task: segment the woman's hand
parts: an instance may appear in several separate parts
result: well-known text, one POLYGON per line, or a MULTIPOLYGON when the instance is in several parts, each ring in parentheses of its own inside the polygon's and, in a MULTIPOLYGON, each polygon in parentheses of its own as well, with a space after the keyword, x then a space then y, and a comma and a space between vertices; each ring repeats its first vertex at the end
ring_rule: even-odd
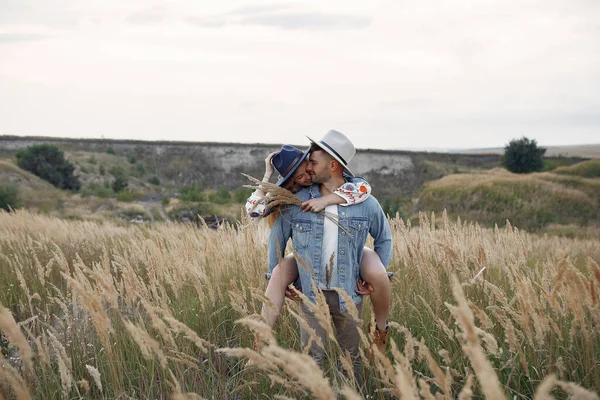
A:
POLYGON ((371 295, 371 294, 374 290, 373 286, 369 283, 359 279, 357 282, 357 288, 358 288, 355 292, 360 295, 367 296, 371 295))
POLYGON ((269 154, 265 160, 265 174, 263 180, 263 182, 265 177, 267 180, 272 176, 274 172, 274 168, 271 161, 272 161, 273 156, 277 153, 277 151, 269 154))
POLYGON ((309 200, 302 203, 301 206, 303 208, 303 212, 310 211, 317 213, 325 209, 327 206, 340 204, 345 203, 345 200, 341 197, 334 193, 330 193, 322 197, 309 200))
MULTIPOLYGON (((286 297, 294 301, 302 301, 301 297, 294 291, 290 288, 292 287, 287 287, 285 291, 285 297, 286 297)), ((295 286, 295 288, 298 292, 302 292, 302 289, 299 287, 295 286)))
POLYGON ((301 204, 301 208, 303 209, 303 212, 311 211, 317 213, 325 209, 329 204, 329 203, 325 197, 319 197, 321 198, 316 198, 306 201, 301 204))

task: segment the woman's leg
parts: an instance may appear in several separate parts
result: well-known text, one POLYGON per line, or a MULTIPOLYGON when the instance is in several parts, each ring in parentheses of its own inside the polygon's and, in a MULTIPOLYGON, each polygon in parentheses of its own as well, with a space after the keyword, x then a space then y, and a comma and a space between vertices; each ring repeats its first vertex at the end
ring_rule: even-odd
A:
POLYGON ((360 273, 362 280, 372 284, 374 291, 370 294, 376 321, 377 328, 382 331, 386 329, 387 320, 387 316, 389 312, 391 297, 391 284, 385 268, 376 252, 371 249, 365 247, 363 251, 363 255, 360 268, 360 273))
POLYGON ((286 288, 298 278, 298 270, 296 261, 293 255, 288 255, 281 260, 280 264, 273 269, 271 277, 266 288, 265 295, 273 304, 275 308, 265 303, 262 308, 261 315, 268 325, 272 327, 275 323, 283 305, 285 297, 286 288))

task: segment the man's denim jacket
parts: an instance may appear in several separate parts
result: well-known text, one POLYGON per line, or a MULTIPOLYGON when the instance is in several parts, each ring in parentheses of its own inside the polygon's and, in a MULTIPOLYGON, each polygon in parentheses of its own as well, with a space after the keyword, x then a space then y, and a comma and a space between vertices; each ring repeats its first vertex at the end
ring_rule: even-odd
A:
MULTIPOLYGON (((379 256, 386 270, 392 255, 392 238, 390 226, 377 200, 372 195, 362 203, 346 207, 338 207, 338 237, 337 266, 339 287, 347 292, 358 305, 363 297, 355 292, 356 286, 359 276, 364 245, 369 233, 374 239, 374 250, 379 256)), ((319 287, 319 272, 312 269, 321 267, 324 215, 319 213, 305 212, 297 205, 282 206, 270 233, 268 257, 269 271, 268 278, 283 255, 289 238, 292 237, 292 247, 301 259, 297 259, 299 278, 304 294, 315 303, 315 294, 312 280, 319 287)), ((298 192, 297 197, 302 201, 320 197, 319 185, 315 184, 298 192)), ((340 311, 346 310, 346 305, 340 295, 340 311)))

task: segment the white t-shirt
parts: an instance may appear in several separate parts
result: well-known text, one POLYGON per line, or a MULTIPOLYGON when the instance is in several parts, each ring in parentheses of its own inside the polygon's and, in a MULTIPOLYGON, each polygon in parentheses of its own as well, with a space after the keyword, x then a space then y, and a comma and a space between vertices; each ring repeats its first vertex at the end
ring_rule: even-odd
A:
MULTIPOLYGON (((338 240, 338 226, 329 217, 324 217, 322 253, 319 286, 323 290, 330 290, 338 286, 337 260, 338 240), (329 275, 329 283, 327 278, 329 275)), ((338 216, 338 210, 337 205, 330 205, 325 208, 325 212, 335 218, 338 216)))

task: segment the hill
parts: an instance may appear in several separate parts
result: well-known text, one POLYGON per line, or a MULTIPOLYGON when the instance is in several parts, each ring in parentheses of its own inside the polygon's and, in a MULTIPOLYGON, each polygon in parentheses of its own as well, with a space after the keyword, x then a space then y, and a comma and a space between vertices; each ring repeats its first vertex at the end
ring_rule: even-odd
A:
POLYGON ((511 173, 503 169, 494 169, 486 172, 467 174, 456 174, 425 184, 419 198, 418 210, 447 210, 449 214, 490 226, 494 225, 503 226, 507 219, 515 226, 529 230, 539 230, 552 224, 600 227, 600 179, 593 179, 576 176, 569 176, 546 172, 523 175, 511 173))
MULTIPOLYGON (((18 182, 26 208, 68 218, 100 219, 110 217, 141 221, 168 220, 191 220, 198 216, 223 216, 232 221, 239 219, 242 206, 251 190, 243 188, 248 182, 240 172, 259 177, 263 174, 264 157, 280 146, 259 144, 159 142, 6 137, 0 135, 0 159, 4 156, 0 170, 0 182, 18 182), (82 190, 76 195, 60 191, 17 167, 11 160, 17 151, 35 143, 53 143, 64 151, 67 159, 73 163, 82 183, 82 190), (125 192, 113 193, 112 183, 118 174, 126 175, 128 184, 125 192)), ((597 211, 599 207, 597 178, 599 161, 572 157, 545 157, 546 167, 554 172, 522 176, 510 174, 500 169, 501 155, 415 152, 359 149, 349 167, 369 181, 385 212, 390 215, 398 213, 404 218, 418 218, 418 211, 440 211, 446 208, 450 214, 479 222, 484 225, 503 224, 508 217, 515 226, 528 229, 544 229, 553 224, 599 225, 597 211)))
MULTIPOLYGON (((84 185, 104 185, 104 181, 111 178, 110 169, 123 168, 131 178, 129 183, 136 188, 148 191, 156 190, 149 181, 158 178, 161 187, 179 187, 200 182, 204 188, 217 190, 222 187, 232 190, 239 189, 249 182, 240 174, 243 172, 252 176, 261 177, 264 171, 264 158, 271 152, 279 149, 279 145, 198 142, 157 142, 128 140, 74 139, 31 137, 0 136, 0 157, 10 157, 20 150, 37 143, 52 143, 61 148, 75 165, 84 185)), ((418 152, 366 149, 359 149, 349 166, 356 174, 364 177, 371 182, 375 195, 379 198, 394 196, 411 196, 427 181, 440 178, 448 174, 487 170, 500 165, 501 157, 496 154, 465 154, 418 152)), ((570 165, 583 159, 573 157, 560 159, 560 165, 570 165)))

